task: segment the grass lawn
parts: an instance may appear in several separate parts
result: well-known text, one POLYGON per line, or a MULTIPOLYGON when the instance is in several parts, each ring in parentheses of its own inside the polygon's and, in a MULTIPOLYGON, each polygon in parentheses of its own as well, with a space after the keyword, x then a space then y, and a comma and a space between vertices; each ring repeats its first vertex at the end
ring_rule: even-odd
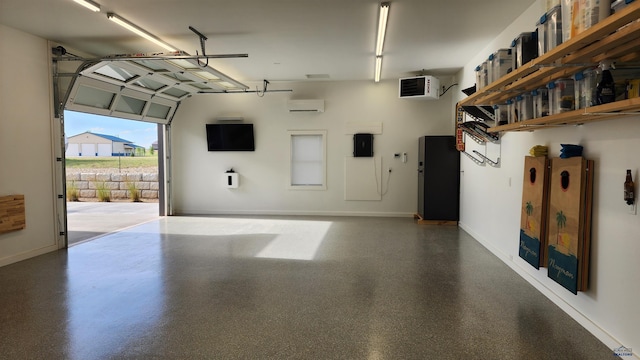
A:
POLYGON ((152 156, 120 157, 66 157, 66 167, 69 168, 127 168, 133 168, 158 167, 158 159, 156 154, 152 156))

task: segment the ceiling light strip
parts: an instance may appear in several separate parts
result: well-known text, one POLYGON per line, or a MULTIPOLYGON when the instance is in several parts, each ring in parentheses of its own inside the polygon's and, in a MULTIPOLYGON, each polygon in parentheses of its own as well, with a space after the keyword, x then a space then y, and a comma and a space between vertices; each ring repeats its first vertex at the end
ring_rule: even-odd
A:
POLYGON ((114 13, 108 13, 107 15, 108 19, 136 34, 160 46, 170 52, 176 52, 177 49, 161 40, 152 34, 132 23, 114 13))
POLYGON ((92 11, 96 12, 100 12, 101 8, 100 4, 90 0, 75 0, 73 1, 83 6, 92 11))
POLYGON ((378 83, 380 81, 381 73, 382 60, 382 56, 377 56, 375 60, 375 67, 374 82, 378 83))
POLYGON ((381 56, 383 50, 386 31, 388 16, 389 9, 390 3, 386 2, 380 4, 378 25, 376 47, 376 56, 381 56))
POLYGON ((382 58, 382 54, 384 46, 384 42, 386 33, 390 3, 388 2, 384 2, 380 4, 379 13, 377 33, 376 41, 375 56, 375 63, 374 82, 377 83, 380 81, 381 76, 382 58))

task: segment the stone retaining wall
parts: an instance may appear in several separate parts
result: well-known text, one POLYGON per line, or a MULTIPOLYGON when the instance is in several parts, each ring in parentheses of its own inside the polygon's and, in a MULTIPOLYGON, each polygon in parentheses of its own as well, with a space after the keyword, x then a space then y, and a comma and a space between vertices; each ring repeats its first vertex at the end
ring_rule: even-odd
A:
POLYGON ((78 189, 79 197, 86 199, 97 199, 97 189, 102 186, 110 191, 110 199, 126 199, 130 198, 130 192, 129 190, 130 184, 134 184, 136 189, 140 192, 141 199, 158 199, 158 194, 159 186, 157 173, 128 174, 116 173, 82 173, 78 174, 71 174, 67 175, 67 189, 73 186, 78 189))

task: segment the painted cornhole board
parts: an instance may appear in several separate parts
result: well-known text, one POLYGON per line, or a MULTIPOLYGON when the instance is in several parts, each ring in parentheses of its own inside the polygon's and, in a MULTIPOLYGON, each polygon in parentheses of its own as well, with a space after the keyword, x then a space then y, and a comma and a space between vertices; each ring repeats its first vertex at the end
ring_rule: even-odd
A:
POLYGON ((593 161, 578 157, 565 159, 555 158, 551 160, 550 196, 548 218, 548 276, 571 292, 575 294, 588 288, 589 260, 593 183, 593 161))
POLYGON ((522 197, 521 218, 519 249, 519 256, 537 269, 546 266, 547 260, 547 234, 546 230, 547 220, 549 169, 549 160, 545 157, 536 157, 526 156, 524 163, 523 193, 522 197))

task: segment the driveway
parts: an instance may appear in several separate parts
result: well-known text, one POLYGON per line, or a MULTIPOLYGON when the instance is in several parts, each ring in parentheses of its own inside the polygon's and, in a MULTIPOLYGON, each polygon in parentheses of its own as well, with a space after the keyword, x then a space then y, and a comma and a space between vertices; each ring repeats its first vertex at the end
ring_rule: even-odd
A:
POLYGON ((67 213, 68 237, 69 245, 75 244, 98 237, 139 224, 159 218, 159 203, 108 202, 67 202, 67 213))

